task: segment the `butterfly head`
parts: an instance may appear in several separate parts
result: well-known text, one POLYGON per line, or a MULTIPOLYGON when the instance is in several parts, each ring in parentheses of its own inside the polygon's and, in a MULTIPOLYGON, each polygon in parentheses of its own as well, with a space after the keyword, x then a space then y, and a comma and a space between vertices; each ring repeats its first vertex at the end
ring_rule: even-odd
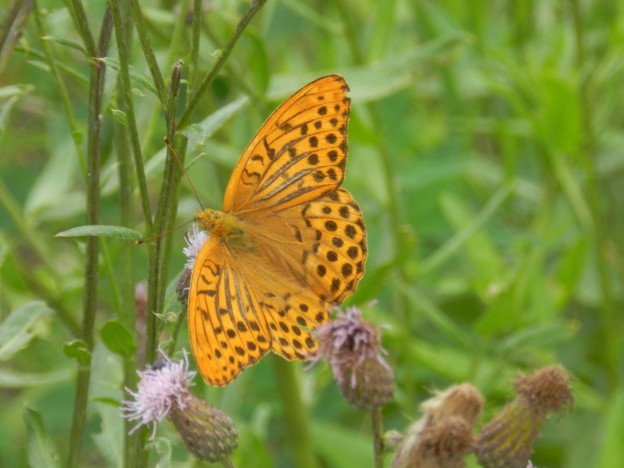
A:
POLYGON ((223 242, 232 250, 250 252, 254 251, 254 246, 244 229, 240 220, 235 216, 215 210, 210 209, 206 209, 201 211, 196 212, 195 218, 198 226, 223 242))

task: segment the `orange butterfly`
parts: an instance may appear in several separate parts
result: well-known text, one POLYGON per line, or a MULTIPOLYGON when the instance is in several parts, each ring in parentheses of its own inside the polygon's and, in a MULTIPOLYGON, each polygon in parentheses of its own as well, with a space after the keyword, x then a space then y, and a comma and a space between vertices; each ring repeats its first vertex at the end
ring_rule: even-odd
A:
POLYGON ((353 292, 364 273, 367 250, 365 227, 360 208, 348 192, 340 187, 344 177, 347 154, 347 128, 350 111, 350 99, 345 95, 349 89, 343 78, 337 75, 328 75, 309 83, 284 102, 266 121, 245 150, 230 179, 225 193, 222 211, 207 209, 196 213, 196 223, 210 235, 198 254, 192 273, 188 304, 189 333, 193 354, 205 382, 220 386, 230 383, 245 368, 256 363, 270 350, 289 360, 307 360, 316 352, 318 342, 310 333, 312 329, 329 321, 328 310, 353 292))

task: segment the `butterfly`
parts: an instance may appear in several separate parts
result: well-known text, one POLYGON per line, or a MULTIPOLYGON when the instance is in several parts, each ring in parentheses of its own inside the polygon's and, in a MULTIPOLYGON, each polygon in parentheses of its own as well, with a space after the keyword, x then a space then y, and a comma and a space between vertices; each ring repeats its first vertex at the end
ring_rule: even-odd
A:
POLYGON ((364 273, 367 254, 366 231, 360 207, 341 185, 344 179, 347 153, 347 128, 350 112, 350 100, 346 95, 349 87, 340 75, 328 75, 309 83, 289 98, 272 113, 245 149, 231 176, 225 192, 222 210, 205 209, 196 213, 195 219, 198 226, 209 233, 208 239, 200 249, 192 270, 188 302, 188 325, 192 352, 201 375, 207 383, 217 386, 226 385, 270 351, 290 360, 307 360, 316 352, 318 343, 311 330, 330 321, 329 310, 353 292, 364 273))

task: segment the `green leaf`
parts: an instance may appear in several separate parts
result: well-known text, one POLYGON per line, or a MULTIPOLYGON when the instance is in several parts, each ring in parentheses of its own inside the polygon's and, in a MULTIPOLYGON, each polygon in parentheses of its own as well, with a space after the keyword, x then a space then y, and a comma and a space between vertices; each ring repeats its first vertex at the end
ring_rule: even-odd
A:
POLYGON ((313 421, 311 427, 312 436, 315 446, 327 461, 329 466, 340 468, 358 468, 372 465, 372 459, 373 455, 372 451, 371 442, 368 437, 335 424, 313 421))
POLYGON ((191 125, 179 132, 189 138, 190 149, 197 144, 203 145, 224 123, 249 103, 248 97, 242 97, 222 107, 201 121, 199 124, 191 125))
POLYGON ((0 100, 7 99, 13 97, 21 97, 32 92, 34 87, 30 85, 20 84, 16 84, 14 85, 9 85, 0 87, 0 100))
POLYGON ((58 462, 59 456, 45 431, 42 419, 40 413, 30 408, 26 407, 24 411, 24 418, 26 425, 28 438, 27 447, 27 455, 30 466, 41 468, 55 467, 60 466, 58 462))
POLYGON ((100 335, 102 341, 109 351, 124 357, 132 356, 136 351, 136 346, 132 334, 120 323, 116 321, 109 321, 101 328, 100 335))
POLYGON ((91 434, 99 452, 106 461, 105 466, 123 466, 124 440, 125 433, 123 420, 120 416, 120 401, 127 396, 122 390, 123 386, 123 375, 122 358, 110 352, 101 340, 96 340, 91 365, 91 375, 92 383, 89 394, 93 396, 90 400, 90 406, 100 419, 100 431, 91 434))
POLYGON ((79 43, 61 38, 56 36, 50 35, 42 36, 41 39, 49 42, 53 42, 81 52, 84 57, 88 58, 89 56, 86 51, 79 43))
POLYGON ((102 225, 86 225, 84 226, 76 227, 56 234, 55 237, 86 237, 90 236, 103 237, 107 237, 116 239, 135 240, 143 240, 145 236, 141 232, 128 228, 120 226, 102 225))
POLYGON ((624 458, 624 444, 621 443, 624 441, 624 388, 620 387, 618 392, 614 392, 614 396, 609 404, 603 411, 606 416, 602 436, 602 443, 599 451, 597 467, 601 468, 607 468, 619 466, 624 458))
POLYGON ((73 151, 73 147, 68 139, 54 148, 45 164, 37 173, 37 177, 31 187, 25 205, 25 212, 32 217, 48 216, 54 211, 63 213, 70 216, 74 214, 79 210, 84 210, 84 193, 74 191, 74 176, 79 170, 78 158, 67 156, 73 151))
MULTIPOLYGON (((150 76, 147 74, 139 71, 135 68, 129 65, 129 72, 132 84, 133 85, 137 85, 139 89, 143 89, 148 91, 152 93, 158 97, 158 94, 150 76)), ((120 69, 118 61, 109 57, 97 58, 103 62, 114 70, 119 71, 120 69)))
POLYGON ((41 320, 49 318, 55 312, 42 301, 34 301, 10 313, 8 317, 0 325, 0 360, 5 361, 9 359, 17 352, 26 347, 33 337, 41 333, 41 329, 37 326, 41 320))
POLYGON ((86 345, 82 340, 72 340, 64 345, 63 350, 64 354, 68 357, 74 359, 81 365, 86 365, 90 362, 91 358, 91 354, 86 345))
POLYGON ((112 108, 114 109, 111 109, 112 114, 116 121, 122 125, 127 127, 127 123, 128 123, 127 119, 127 115, 124 111, 117 109, 112 108))
POLYGON ((68 381, 74 376, 74 370, 70 368, 62 368, 43 373, 30 373, 17 371, 9 369, 0 369, 0 387, 5 388, 11 388, 22 389, 26 387, 32 387, 50 385, 68 381))

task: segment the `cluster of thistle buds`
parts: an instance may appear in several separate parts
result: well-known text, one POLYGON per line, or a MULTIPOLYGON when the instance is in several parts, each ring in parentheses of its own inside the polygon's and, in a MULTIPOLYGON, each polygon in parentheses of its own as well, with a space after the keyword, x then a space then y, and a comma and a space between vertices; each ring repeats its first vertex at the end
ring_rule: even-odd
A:
MULTIPOLYGON (((404 436, 397 435, 394 439, 396 450, 392 468, 422 467, 427 468, 462 468, 468 454, 473 454, 481 466, 488 468, 532 468, 530 459, 541 425, 550 414, 558 412, 571 404, 573 400, 567 374, 561 367, 550 366, 530 374, 519 376, 514 383, 516 398, 495 414, 477 436, 474 430, 484 404, 484 399, 476 388, 469 384, 457 385, 435 395, 421 405, 423 416, 409 428, 404 436)), ((128 391, 134 400, 124 402, 122 409, 127 420, 139 420, 133 431, 142 425, 153 424, 152 441, 155 435, 156 424, 166 418, 173 423, 187 448, 198 458, 212 462, 227 460, 237 445, 237 434, 232 419, 192 394, 189 389, 195 373, 188 370, 187 354, 181 361, 174 361, 164 355, 159 364, 139 372, 140 380, 137 392, 128 391)), ((314 331, 319 341, 318 351, 312 362, 323 360, 329 364, 341 392, 348 402, 360 410, 378 410, 392 400, 395 385, 393 373, 384 359, 379 327, 364 321, 358 308, 349 308, 344 312, 338 311, 334 320, 314 331)), ((392 445, 388 436, 387 445, 392 445)))
POLYGON ((393 468, 421 467, 428 468, 460 468, 465 466, 465 457, 472 452, 481 466, 487 468, 525 468, 533 466, 530 459, 541 425, 550 414, 558 412, 570 405, 573 400, 568 377, 565 371, 557 366, 550 366, 530 374, 519 376, 514 383, 516 398, 505 406, 483 427, 479 435, 474 434, 473 429, 483 406, 483 398, 476 388, 468 384, 458 385, 436 395, 422 404, 423 417, 411 426, 399 445, 393 463, 393 468))

